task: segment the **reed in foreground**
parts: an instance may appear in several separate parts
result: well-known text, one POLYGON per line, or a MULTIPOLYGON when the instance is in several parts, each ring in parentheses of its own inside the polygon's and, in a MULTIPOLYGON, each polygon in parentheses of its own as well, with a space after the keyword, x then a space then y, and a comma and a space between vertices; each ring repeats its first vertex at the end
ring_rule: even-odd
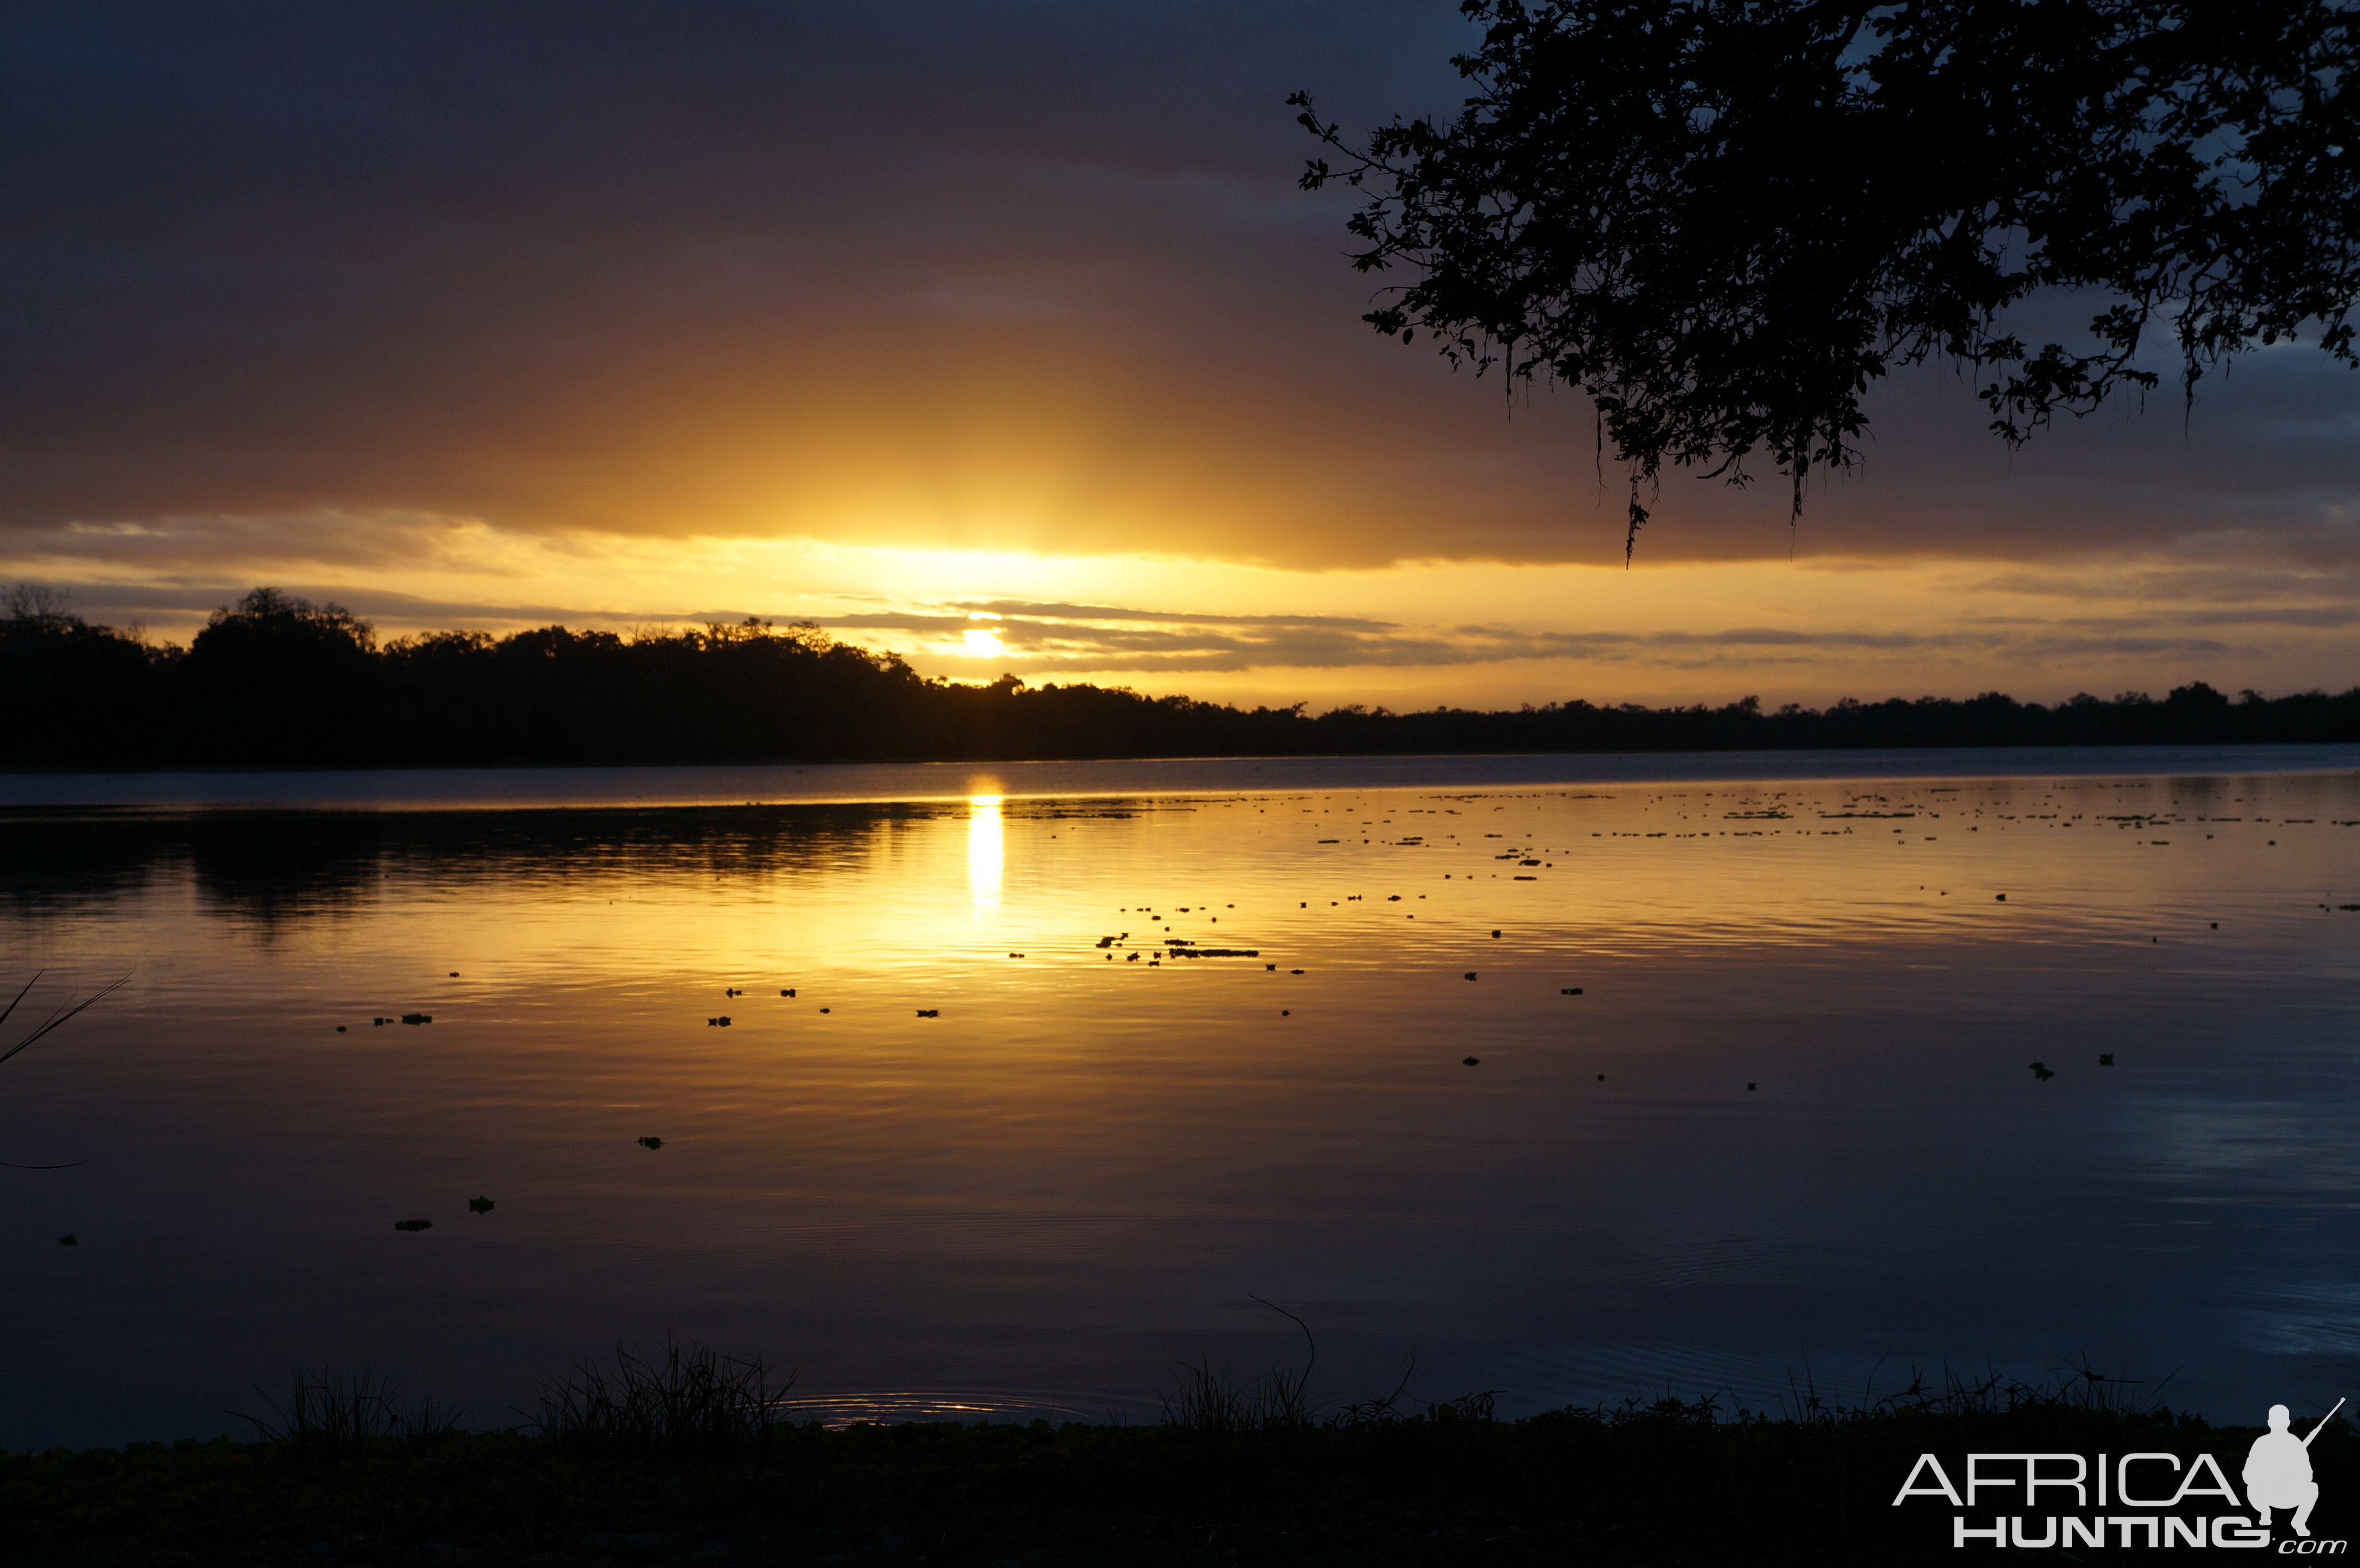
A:
POLYGON ((649 1452, 677 1455, 715 1454, 762 1443, 792 1421, 788 1399, 795 1374, 775 1375, 759 1355, 726 1353, 669 1336, 661 1351, 651 1356, 617 1345, 611 1365, 582 1360, 556 1376, 542 1377, 537 1391, 535 1432, 549 1443, 578 1448, 649 1452))
MULTIPOLYGON (((386 1414, 404 1409, 380 1384, 349 1384, 264 1426, 261 1440, 0 1456, 0 1563, 609 1563, 1032 1564, 1594 1564, 1957 1563, 1944 1510, 1892 1506, 1922 1454, 2063 1453, 2240 1455, 2256 1434, 2155 1408, 2137 1387, 2076 1372, 2040 1385, 1940 1377, 1845 1405, 1801 1389, 1786 1410, 1771 1415, 1671 1398, 1497 1420, 1481 1396, 1429 1403, 1393 1397, 1312 1410, 1295 1383, 1184 1385, 1171 1422, 1145 1426, 959 1423, 826 1427, 792 1420, 781 1381, 748 1361, 669 1345, 663 1352, 562 1380, 539 1425, 471 1433, 386 1414)), ((2310 1447, 2325 1497, 2360 1499, 2360 1443, 2337 1421, 2310 1447)))

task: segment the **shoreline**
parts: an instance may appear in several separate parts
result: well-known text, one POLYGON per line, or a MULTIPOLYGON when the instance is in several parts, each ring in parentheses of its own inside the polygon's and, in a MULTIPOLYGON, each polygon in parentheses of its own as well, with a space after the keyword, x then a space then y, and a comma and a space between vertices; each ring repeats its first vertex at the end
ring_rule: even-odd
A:
POLYGON ((0 809, 517 810, 904 804, 1284 793, 1306 789, 1485 789, 1666 784, 1762 785, 1836 779, 2042 779, 2360 772, 2360 744, 2260 743, 2248 745, 1846 748, 1813 750, 1374 754, 1341 757, 1259 756, 978 762, 753 764, 484 768, 108 770, 0 773, 0 809))
MULTIPOLYGON (((1322 1416, 1263 1398, 1219 1410, 1183 1399, 1157 1425, 945 1422, 829 1428, 786 1420, 715 1421, 711 1405, 683 1418, 543 1432, 364 1431, 326 1421, 259 1438, 0 1455, 0 1499, 14 1526, 0 1562, 170 1564, 880 1563, 996 1568, 1169 1563, 1882 1563, 1954 1561, 1953 1519, 2089 1512, 2071 1499, 1947 1508, 1920 1470, 1928 1454, 1958 1475, 1966 1454, 2131 1454, 2201 1474, 2204 1454, 2230 1473, 2260 1428, 2226 1427, 2116 1399, 2103 1378, 2047 1386, 1922 1388, 1871 1408, 1762 1417, 1671 1399, 1494 1421, 1479 1397, 1408 1410, 1373 1400, 1322 1416)), ((2360 1477, 2360 1444, 2339 1419, 2312 1448, 2325 1497, 2343 1499, 2360 1477)), ((2182 1507, 2201 1530, 2211 1503, 2182 1507)), ((2321 1537, 2345 1528, 2323 1512, 2321 1537)))

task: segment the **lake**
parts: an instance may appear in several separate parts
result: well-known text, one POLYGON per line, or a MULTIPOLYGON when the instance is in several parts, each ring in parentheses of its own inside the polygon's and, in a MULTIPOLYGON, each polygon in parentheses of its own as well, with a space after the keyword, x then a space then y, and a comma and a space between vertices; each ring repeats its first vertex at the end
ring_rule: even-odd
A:
POLYGON ((507 1426, 541 1370, 675 1334, 792 1365, 816 1417, 1153 1419, 1182 1361, 1250 1372, 1303 1353, 1291 1312, 1317 1335, 1316 1389, 1335 1399, 1497 1389, 1503 1412, 1671 1392, 1759 1408, 1892 1391, 1916 1368, 2037 1377, 2083 1363, 2179 1406, 2251 1421, 2268 1402, 2325 1410, 2360 1361, 2360 747, 2250 750, 1300 759, 890 768, 0 778, 0 982, 37 981, 0 1045, 117 977, 126 984, 0 1068, 0 1443, 15 1448, 227 1432, 297 1366, 372 1368, 507 1426))

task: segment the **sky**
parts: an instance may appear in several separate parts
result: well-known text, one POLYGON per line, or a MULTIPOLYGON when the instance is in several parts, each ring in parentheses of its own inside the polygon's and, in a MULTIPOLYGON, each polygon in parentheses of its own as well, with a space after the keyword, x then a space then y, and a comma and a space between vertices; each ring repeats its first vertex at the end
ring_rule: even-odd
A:
MULTIPOLYGON (((1504 389, 1366 327, 1374 282, 1346 264, 1348 194, 1296 189, 1310 143, 1284 100, 1300 87, 1349 126, 1452 109, 1465 92, 1447 60, 1469 38, 1450 0, 504 4, 122 5, 78 0, 10 7, 0 66, 0 580, 60 587, 84 616, 185 642, 213 609, 261 583, 350 605, 388 637, 448 627, 653 627, 750 616, 807 621, 957 680, 1087 681, 1242 702, 1496 706, 1561 700, 1776 702, 2005 691, 2032 701, 2206 682, 2269 692, 2360 684, 2360 377, 2302 344, 2248 354, 2184 412, 2175 394, 2104 409, 2009 453, 1960 376, 1935 366, 1880 387, 1863 468, 1816 485, 1797 525, 1777 478, 1743 491, 1675 474, 1626 571, 1620 481, 1598 466, 1588 403, 1564 388, 1504 389)), ((2031 326, 2086 317, 2087 301, 2053 300, 2031 326)))

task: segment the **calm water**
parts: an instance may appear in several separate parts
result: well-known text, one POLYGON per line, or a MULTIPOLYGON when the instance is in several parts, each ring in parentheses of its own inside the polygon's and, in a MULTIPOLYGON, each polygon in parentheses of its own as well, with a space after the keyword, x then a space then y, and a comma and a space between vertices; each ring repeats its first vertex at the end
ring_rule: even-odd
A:
POLYGON ((77 1168, 0 1172, 0 1445, 212 1433, 295 1363, 369 1364, 506 1425, 540 1366, 676 1331, 797 1365, 817 1408, 837 1414, 1145 1412, 1184 1356, 1255 1367, 1299 1345, 1261 1295, 1317 1328, 1319 1388, 1349 1398, 1390 1388, 1412 1355, 1420 1395, 1498 1388, 1509 1410, 1664 1390, 1775 1403, 1804 1378, 1844 1397, 1941 1364, 2036 1374, 2081 1356, 2221 1414, 2267 1399, 2322 1408, 2360 1379, 2360 751, 2300 753, 1178 763, 865 771, 901 804, 639 804, 859 794, 848 770, 514 775, 245 776, 207 794, 159 779, 0 780, 0 979, 44 969, 36 1013, 127 971, 127 985, 0 1069, 0 1160, 77 1168), (564 806, 542 810, 172 810, 170 801, 564 806))

